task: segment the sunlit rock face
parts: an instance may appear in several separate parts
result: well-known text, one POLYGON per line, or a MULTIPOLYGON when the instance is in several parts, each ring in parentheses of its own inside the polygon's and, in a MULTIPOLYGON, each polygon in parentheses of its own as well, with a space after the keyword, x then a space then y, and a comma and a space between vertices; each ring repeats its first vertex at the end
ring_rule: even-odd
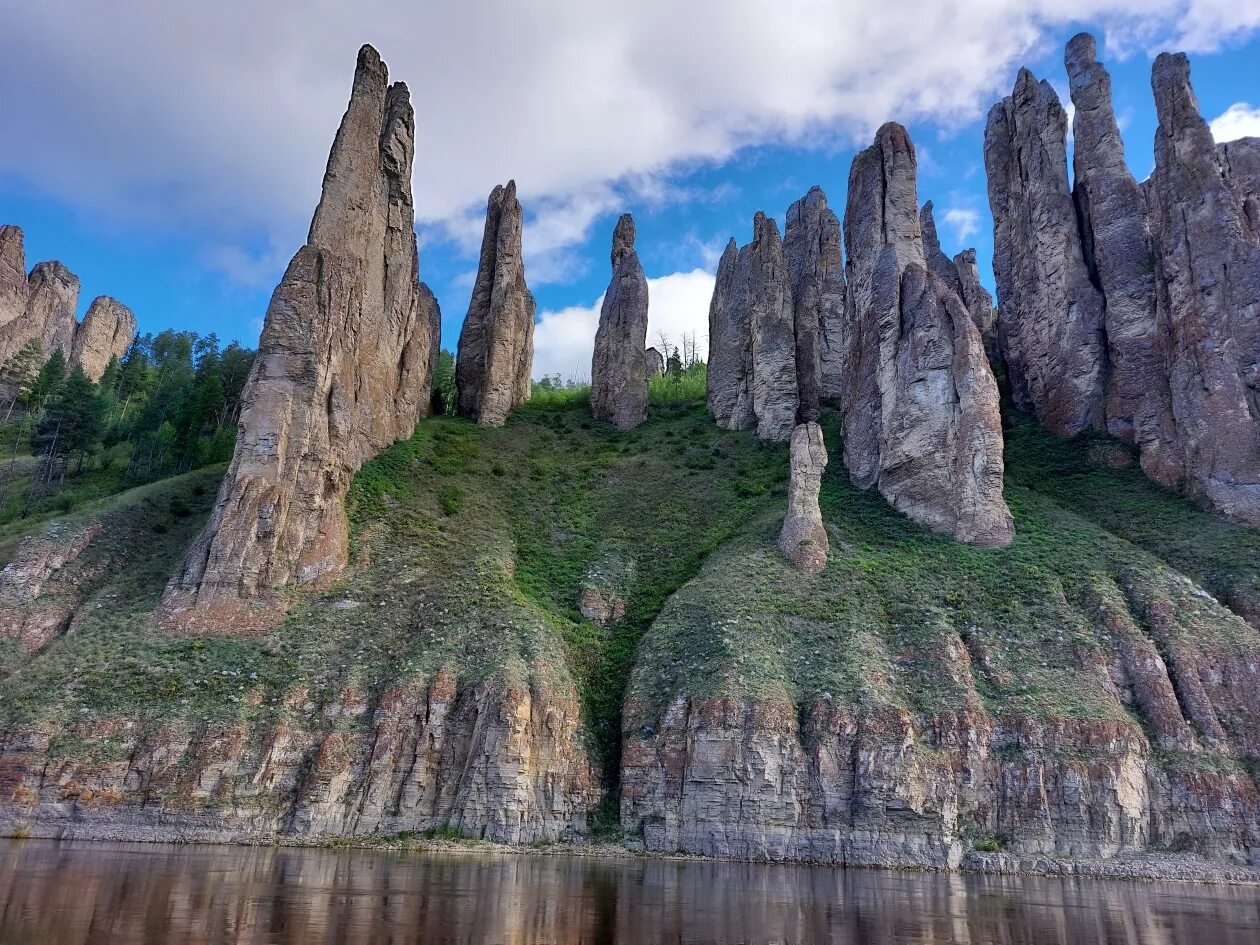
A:
POLYGON ((414 153, 414 117, 405 84, 389 84, 386 66, 372 47, 360 50, 350 102, 333 145, 307 244, 297 252, 271 299, 253 368, 245 388, 235 452, 208 524, 191 548, 165 596, 164 609, 169 620, 184 627, 229 630, 275 619, 280 609, 272 594, 282 588, 324 585, 346 565, 349 532, 343 502, 353 474, 368 458, 410 432, 429 407, 433 348, 437 346, 432 295, 419 283, 410 177, 414 153))

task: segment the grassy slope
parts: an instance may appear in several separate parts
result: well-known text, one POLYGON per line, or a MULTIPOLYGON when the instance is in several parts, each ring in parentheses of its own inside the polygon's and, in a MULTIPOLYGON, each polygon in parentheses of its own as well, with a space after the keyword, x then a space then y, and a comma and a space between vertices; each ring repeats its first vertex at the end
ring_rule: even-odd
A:
MULTIPOLYGON (((1020 536, 1006 552, 977 551, 928 534, 892 512, 878 495, 851 488, 840 464, 835 418, 825 424, 833 458, 821 499, 832 534, 832 562, 821 576, 805 577, 787 568, 772 547, 784 501, 787 448, 714 428, 700 404, 655 406, 647 424, 626 435, 591 420, 579 397, 521 409, 502 430, 481 429, 463 420, 435 418, 363 468, 349 496, 355 563, 340 586, 300 604, 275 631, 242 638, 192 639, 161 634, 146 617, 210 502, 216 470, 125 493, 102 504, 127 525, 144 552, 96 591, 69 634, 0 682, 0 724, 127 717, 142 729, 178 719, 191 726, 265 720, 282 711, 283 693, 307 685, 317 706, 349 686, 374 698, 398 680, 448 667, 466 681, 496 675, 577 683, 593 751, 613 780, 626 686, 643 705, 657 711, 677 695, 742 694, 783 698, 802 706, 825 693, 852 700, 869 690, 918 712, 957 708, 965 686, 948 670, 950 641, 960 635, 992 656, 975 683, 990 712, 1091 719, 1116 717, 1117 704, 1077 670, 1082 653, 1100 653, 1109 646, 1091 616, 1099 598, 1124 598, 1123 576, 1132 569, 1158 577, 1165 559, 1215 590, 1255 582, 1258 533, 1228 526, 1146 483, 1137 470, 1102 470, 1081 461, 1081 444, 1059 444, 1025 422, 1016 423, 1009 442, 1009 496, 1020 536), (589 573, 609 574, 626 601, 626 618, 606 631, 581 617, 577 598, 589 573), (1163 524, 1149 528, 1135 509, 1163 524)), ((1210 601, 1193 631, 1223 650, 1255 641, 1210 601)), ((66 751, 84 750, 69 727, 61 738, 66 751)), ((0 562, 12 544, 0 531, 0 562)))

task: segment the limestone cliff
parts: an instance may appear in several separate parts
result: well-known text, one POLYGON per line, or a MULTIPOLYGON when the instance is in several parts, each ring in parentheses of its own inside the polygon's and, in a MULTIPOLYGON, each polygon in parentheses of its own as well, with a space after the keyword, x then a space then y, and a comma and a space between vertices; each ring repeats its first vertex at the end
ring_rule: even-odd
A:
POLYGON ((269 305, 258 354, 245 389, 235 452, 209 523, 191 547, 178 574, 171 581, 164 603, 169 620, 178 625, 232 630, 276 620, 279 589, 324 585, 346 565, 348 530, 343 503, 352 476, 363 462, 399 438, 408 436, 430 404, 433 298, 419 285, 410 180, 414 151, 414 118, 405 84, 388 85, 387 68, 372 47, 360 50, 350 102, 333 145, 307 244, 294 256, 269 305))
POLYGON ((134 313, 119 301, 107 296, 101 296, 92 301, 82 323, 77 326, 73 338, 70 363, 81 367, 90 380, 99 381, 112 359, 122 359, 136 335, 136 319, 134 313))

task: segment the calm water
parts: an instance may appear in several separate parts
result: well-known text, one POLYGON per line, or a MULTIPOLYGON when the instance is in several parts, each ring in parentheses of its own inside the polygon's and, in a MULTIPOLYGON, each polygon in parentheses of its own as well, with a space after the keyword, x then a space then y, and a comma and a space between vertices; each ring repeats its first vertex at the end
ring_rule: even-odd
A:
POLYGON ((534 855, 454 855, 0 841, 0 942, 4 945, 64 945, 246 943, 545 943, 837 943, 871 945, 910 943, 968 943, 972 945, 1256 945, 1260 940, 1260 890, 1244 888, 930 875, 725 863, 605 859, 534 855))

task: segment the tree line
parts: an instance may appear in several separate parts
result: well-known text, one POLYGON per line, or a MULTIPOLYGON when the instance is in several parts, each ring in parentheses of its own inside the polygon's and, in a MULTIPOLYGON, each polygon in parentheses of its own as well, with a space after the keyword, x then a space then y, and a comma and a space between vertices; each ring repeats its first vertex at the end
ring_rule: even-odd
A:
POLYGON ((98 382, 91 381, 79 366, 69 367, 60 349, 42 361, 38 341, 30 343, 0 371, 0 386, 9 398, 3 415, 15 458, 25 443, 38 461, 30 488, 35 495, 54 489, 88 469, 117 468, 120 477, 133 485, 231 459, 242 392, 256 353, 233 342, 224 347, 216 336, 169 330, 137 337, 122 359, 113 358, 98 382))

